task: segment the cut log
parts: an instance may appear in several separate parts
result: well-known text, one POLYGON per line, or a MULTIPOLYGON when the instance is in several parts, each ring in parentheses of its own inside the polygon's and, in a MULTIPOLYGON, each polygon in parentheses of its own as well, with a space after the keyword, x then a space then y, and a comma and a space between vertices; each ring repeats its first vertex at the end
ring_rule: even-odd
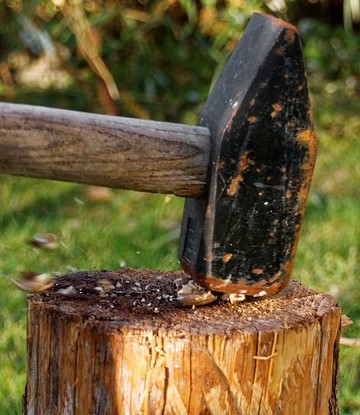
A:
POLYGON ((181 306, 176 299, 174 280, 185 275, 181 272, 172 272, 123 269, 118 271, 81 272, 57 278, 51 290, 28 297, 27 386, 24 396, 24 414, 31 414, 245 414, 296 414, 319 415, 337 414, 337 373, 341 311, 334 298, 329 295, 312 291, 296 281, 291 281, 285 289, 271 298, 259 298, 235 304, 219 301, 213 304, 194 308, 181 306))

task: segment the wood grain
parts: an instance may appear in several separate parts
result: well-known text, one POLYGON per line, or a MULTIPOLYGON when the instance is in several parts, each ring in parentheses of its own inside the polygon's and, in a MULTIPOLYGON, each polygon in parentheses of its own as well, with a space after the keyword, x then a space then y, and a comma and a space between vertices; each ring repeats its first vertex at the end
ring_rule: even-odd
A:
POLYGON ((175 272, 123 269, 118 271, 83 272, 56 278, 54 288, 40 295, 30 295, 28 302, 27 390, 25 396, 25 414, 61 414, 78 415, 95 413, 104 415, 137 414, 179 414, 276 415, 284 414, 337 415, 337 369, 341 310, 332 296, 309 290, 297 281, 291 281, 283 291, 272 297, 235 304, 221 302, 194 309, 177 304, 174 289, 174 280, 185 275, 181 272, 175 272))
POLYGON ((169 123, 134 119, 24 105, 0 103, 0 173, 82 183, 149 192, 171 193, 181 196, 198 197, 203 195, 210 156, 210 134, 208 128, 169 123))

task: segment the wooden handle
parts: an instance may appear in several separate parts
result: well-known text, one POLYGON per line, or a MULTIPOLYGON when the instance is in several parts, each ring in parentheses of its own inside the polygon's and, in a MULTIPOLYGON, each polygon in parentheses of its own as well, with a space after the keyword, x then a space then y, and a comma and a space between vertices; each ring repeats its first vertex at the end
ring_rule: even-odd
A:
POLYGON ((210 152, 210 133, 207 128, 168 123, 117 117, 24 105, 0 103, 0 173, 82 183, 148 192, 170 193, 188 197, 200 197, 204 192, 210 152))

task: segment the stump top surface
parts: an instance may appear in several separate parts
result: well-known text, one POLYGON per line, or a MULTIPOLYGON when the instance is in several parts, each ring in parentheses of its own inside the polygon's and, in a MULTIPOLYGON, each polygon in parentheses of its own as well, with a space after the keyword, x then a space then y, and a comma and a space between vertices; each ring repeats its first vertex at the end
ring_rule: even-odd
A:
POLYGON ((241 303, 233 304, 220 301, 204 306, 193 308, 181 305, 176 299, 174 281, 186 275, 181 271, 169 271, 137 270, 126 268, 120 270, 112 271, 78 272, 56 278, 52 288, 40 294, 28 295, 29 307, 44 307, 47 312, 53 312, 69 319, 82 320, 87 324, 101 324, 101 330, 126 329, 144 329, 173 331, 177 333, 183 332, 233 335, 235 331, 263 332, 293 328, 312 323, 323 315, 338 308, 335 298, 327 294, 314 292, 294 279, 277 295, 267 298, 250 299, 241 303))

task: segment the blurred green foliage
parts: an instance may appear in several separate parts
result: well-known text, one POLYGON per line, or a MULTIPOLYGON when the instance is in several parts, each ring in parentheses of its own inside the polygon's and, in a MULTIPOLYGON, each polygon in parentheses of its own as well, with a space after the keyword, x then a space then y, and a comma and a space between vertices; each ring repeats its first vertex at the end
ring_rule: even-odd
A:
MULTIPOLYGON (((127 1, 101 0, 0 0, 0 98, 4 100, 122 115, 182 122, 195 123, 197 110, 208 94, 210 80, 216 77, 241 34, 251 14, 256 11, 269 11, 281 17, 286 16, 296 19, 299 2, 292 1, 228 0, 224 1, 204 0, 135 0, 127 1)), ((297 23, 303 40, 308 71, 329 80, 350 76, 349 84, 356 87, 360 66, 359 36, 349 32, 342 27, 333 28, 318 20, 302 19, 297 23)))
POLYGON ((0 76, 2 82, 1 93, 3 99, 59 106, 145 118, 179 121, 189 118, 194 121, 193 112, 208 94, 209 81, 223 64, 239 37, 245 24, 252 12, 260 10, 261 2, 255 1, 245 2, 237 0, 218 2, 210 0, 196 1, 189 0, 145 1, 92 1, 62 0, 24 2, 20 1, 1 1, 0 15, 6 24, 1 27, 0 56, 3 67, 0 76), (37 71, 39 79, 24 79, 23 69, 37 71), (40 89, 38 96, 29 98, 31 87, 40 89), (56 78, 51 77, 50 71, 58 73, 56 78), (43 61, 44 68, 40 67, 39 61, 43 61))
MULTIPOLYGON (((253 12, 266 11, 281 17, 289 17, 298 27, 302 38, 318 134, 319 154, 304 227, 293 274, 312 288, 329 291, 337 297, 354 324, 348 331, 349 336, 360 338, 360 291, 354 288, 359 275, 360 236, 358 223, 359 211, 359 165, 360 151, 358 141, 360 102, 360 37, 343 26, 333 27, 318 19, 304 18, 292 10, 301 1, 189 0, 0 0, 0 100, 195 124, 200 107, 208 95, 210 85, 220 71, 253 12)), ((177 268, 176 249, 182 201, 172 197, 116 191, 111 203, 100 205, 85 199, 83 186, 15 178, 1 178, 0 245, 0 348, 0 414, 20 414, 25 368, 25 303, 23 294, 12 287, 8 279, 25 269, 66 273, 71 268, 117 268, 122 261, 131 266, 157 268, 177 268), (61 244, 57 252, 45 256, 23 242, 39 231, 58 234, 61 244)), ((342 369, 340 373, 340 401, 342 414, 360 414, 360 352, 342 347, 342 369)))
MULTIPOLYGON (((77 0, 1 0, 0 8, 0 97, 5 100, 107 113, 128 116, 195 123, 197 110, 208 94, 209 82, 221 69, 253 12, 275 10, 277 15, 294 15, 295 1, 284 2, 229 0, 225 1, 201 0, 116 1, 112 0, 83 1, 77 0)), ((304 43, 304 51, 309 73, 314 73, 328 80, 350 77, 349 84, 355 87, 360 68, 359 36, 348 32, 342 27, 333 28, 317 20, 303 19, 297 23, 304 43)))
POLYGON ((304 51, 309 75, 315 74, 325 80, 329 80, 346 79, 350 77, 357 77, 360 73, 360 35, 348 32, 342 27, 331 27, 322 22, 309 19, 299 22, 298 26, 304 46, 304 51))

